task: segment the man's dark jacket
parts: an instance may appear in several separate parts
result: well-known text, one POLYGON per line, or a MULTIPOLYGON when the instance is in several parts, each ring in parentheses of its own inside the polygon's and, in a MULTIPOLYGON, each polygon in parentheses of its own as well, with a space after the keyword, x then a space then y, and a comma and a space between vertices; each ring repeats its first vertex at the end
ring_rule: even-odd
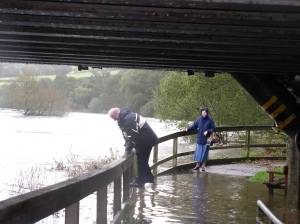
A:
POLYGON ((133 146, 138 152, 140 148, 144 148, 146 146, 151 147, 158 143, 158 139, 156 135, 150 126, 144 120, 139 114, 131 112, 126 108, 121 108, 118 120, 118 124, 122 132, 123 136, 125 140, 125 149, 128 151, 132 150, 133 146))

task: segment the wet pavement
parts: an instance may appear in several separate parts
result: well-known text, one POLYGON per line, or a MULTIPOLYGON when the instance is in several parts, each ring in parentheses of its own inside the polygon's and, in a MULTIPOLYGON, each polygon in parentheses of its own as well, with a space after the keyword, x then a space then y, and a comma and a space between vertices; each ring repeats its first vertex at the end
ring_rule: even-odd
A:
POLYGON ((219 165, 209 166, 206 168, 206 172, 211 173, 239 176, 254 176, 257 172, 261 171, 265 171, 269 169, 270 165, 274 167, 275 166, 282 166, 286 164, 285 162, 276 162, 260 163, 256 163, 250 162, 252 163, 237 163, 233 164, 219 165))
MULTIPOLYGON (((255 223, 257 212, 256 200, 261 200, 272 209, 279 219, 283 220, 287 219, 285 214, 282 211, 282 205, 284 201, 284 192, 281 190, 276 191, 274 197, 269 198, 267 189, 263 184, 249 182, 246 177, 212 173, 217 169, 226 170, 221 166, 216 167, 209 167, 206 172, 195 172, 189 171, 172 175, 158 177, 155 184, 148 184, 143 188, 134 190, 135 200, 130 204, 130 208, 126 218, 123 223, 145 223, 155 223, 159 224, 164 223, 194 223, 205 224, 224 223, 228 224, 255 223)), ((232 166, 231 168, 237 169, 237 167, 232 166)), ((245 166, 245 169, 250 167, 245 166)))

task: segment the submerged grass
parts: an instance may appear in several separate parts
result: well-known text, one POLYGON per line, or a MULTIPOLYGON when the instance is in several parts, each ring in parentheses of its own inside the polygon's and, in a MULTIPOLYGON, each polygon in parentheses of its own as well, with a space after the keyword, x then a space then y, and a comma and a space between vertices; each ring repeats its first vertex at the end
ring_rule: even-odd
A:
POLYGON ((65 159, 59 161, 55 160, 51 168, 37 165, 30 167, 32 168, 19 170, 13 184, 8 184, 10 189, 9 190, 11 196, 13 196, 25 193, 42 188, 42 187, 56 183, 58 179, 58 181, 62 181, 69 178, 76 177, 89 172, 97 169, 101 169, 113 161, 117 159, 121 156, 118 150, 110 149, 110 155, 103 158, 99 157, 100 158, 90 159, 84 162, 78 155, 70 153, 70 155, 67 155, 65 159), (56 179, 54 174, 59 174, 59 177, 56 179), (61 175, 62 171, 64 173, 63 178, 61 175))
POLYGON ((64 171, 69 178, 76 177, 93 170, 100 169, 104 167, 106 165, 117 159, 121 156, 118 150, 114 150, 110 147, 110 156, 106 156, 103 158, 100 157, 95 159, 90 159, 86 161, 81 161, 83 160, 79 158, 79 155, 73 154, 68 155, 65 161, 54 161, 54 165, 53 170, 60 171, 64 171))
POLYGON ((248 179, 250 182, 258 182, 262 183, 266 181, 268 177, 267 177, 268 175, 266 171, 262 171, 258 172, 253 176, 248 179))

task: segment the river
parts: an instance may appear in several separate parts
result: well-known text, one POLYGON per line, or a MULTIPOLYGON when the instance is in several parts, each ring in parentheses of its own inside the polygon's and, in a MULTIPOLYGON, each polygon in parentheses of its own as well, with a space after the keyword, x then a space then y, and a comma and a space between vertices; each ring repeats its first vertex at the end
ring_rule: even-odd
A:
MULTIPOLYGON (((19 186, 22 181, 42 182, 47 185, 55 183, 65 178, 64 175, 52 175, 44 170, 49 170, 59 162, 65 162, 74 159, 81 161, 85 161, 115 157, 122 155, 124 150, 124 140, 116 123, 105 114, 79 113, 70 113, 63 117, 46 117, 42 116, 30 117, 25 117, 19 111, 7 109, 0 109, 0 118, 1 124, 0 128, 1 144, 1 154, 0 173, 1 177, 0 184, 0 200, 4 200, 20 192, 19 186), (35 180, 28 178, 32 173, 36 174, 35 180), (47 176, 51 175, 51 179, 47 176)), ((150 124, 159 137, 176 130, 173 128, 166 128, 165 124, 157 119, 151 118, 147 118, 148 123, 150 124)), ((27 185, 34 184, 29 182, 27 185)))

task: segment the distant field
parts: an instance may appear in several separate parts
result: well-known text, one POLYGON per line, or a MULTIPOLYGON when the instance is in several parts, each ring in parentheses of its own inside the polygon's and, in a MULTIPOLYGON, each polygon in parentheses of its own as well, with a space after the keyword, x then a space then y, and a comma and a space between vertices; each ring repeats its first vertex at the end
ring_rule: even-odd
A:
POLYGON ((84 71, 79 71, 71 72, 67 74, 68 77, 79 78, 77 79, 82 78, 88 78, 92 76, 93 74, 90 72, 86 70, 84 71))
POLYGON ((11 81, 15 80, 16 77, 1 77, 0 80, 0 86, 3 85, 7 85, 11 83, 11 81))
MULTIPOLYGON (((67 74, 67 77, 72 77, 76 79, 87 78, 91 77, 93 74, 91 72, 87 71, 75 71, 67 74)), ((18 77, 0 77, 0 85, 8 84, 12 83, 10 82, 14 80, 18 77)), ((44 76, 36 76, 37 79, 49 79, 54 80, 56 76, 57 75, 46 75, 44 76)))

